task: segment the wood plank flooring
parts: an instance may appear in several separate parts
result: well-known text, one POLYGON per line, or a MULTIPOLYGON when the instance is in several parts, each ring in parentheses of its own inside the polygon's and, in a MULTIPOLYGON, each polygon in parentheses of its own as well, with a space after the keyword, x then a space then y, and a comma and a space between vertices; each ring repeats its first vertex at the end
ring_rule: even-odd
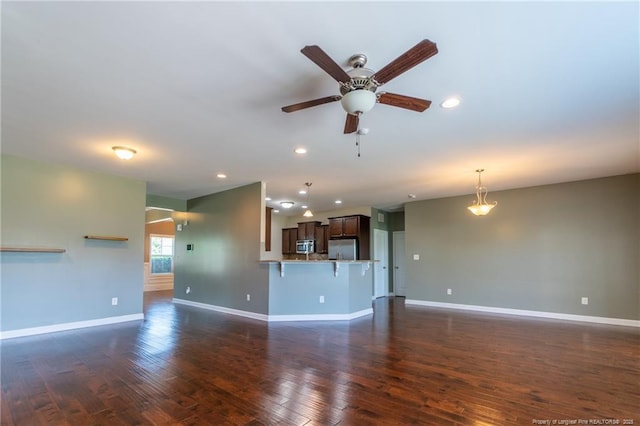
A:
POLYGON ((468 425, 553 424, 640 424, 640 330, 633 328, 483 314, 404 305, 402 297, 374 301, 374 315, 347 322, 267 323, 171 303, 171 292, 147 293, 143 321, 6 340, 1 343, 1 389, 0 421, 2 425, 360 425, 438 425, 457 424, 468 425))

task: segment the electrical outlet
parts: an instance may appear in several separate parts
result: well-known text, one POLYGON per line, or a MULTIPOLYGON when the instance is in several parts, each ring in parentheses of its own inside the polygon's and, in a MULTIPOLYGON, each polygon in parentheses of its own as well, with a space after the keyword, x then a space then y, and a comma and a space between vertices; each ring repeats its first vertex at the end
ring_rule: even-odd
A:
POLYGON ((452 295, 452 289, 448 288, 450 289, 447 289, 447 295, 452 295))
POLYGON ((111 303, 113 306, 118 305, 118 299, 117 297, 114 297, 111 299, 111 303))
POLYGON ((246 295, 246 300, 249 301, 251 300, 251 295, 249 294, 246 295))
POLYGON ((589 304, 589 300, 588 297, 582 297, 581 299, 581 303, 584 305, 588 305, 589 304))
POLYGON ((325 303, 325 298, 322 294, 320 297, 319 295, 319 303, 325 303))
POLYGON ((187 295, 188 294, 191 292, 191 287, 189 286, 187 286, 185 291, 187 295))

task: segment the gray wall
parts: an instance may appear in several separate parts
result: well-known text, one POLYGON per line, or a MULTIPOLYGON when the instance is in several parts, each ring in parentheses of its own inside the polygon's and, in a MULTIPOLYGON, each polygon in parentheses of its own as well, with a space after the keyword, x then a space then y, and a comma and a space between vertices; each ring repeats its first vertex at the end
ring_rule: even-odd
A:
POLYGON ((260 229, 263 216, 262 183, 257 183, 187 201, 188 225, 180 232, 176 232, 175 270, 174 277, 174 294, 176 298, 262 314, 268 314, 268 265, 260 264, 260 229), (189 242, 195 246, 193 252, 186 252, 186 246, 189 242), (251 301, 246 301, 246 294, 251 294, 251 301), (185 293, 187 286, 191 289, 190 294, 185 293))
POLYGON ((487 217, 474 217, 466 208, 474 196, 466 196, 409 203, 405 207, 407 266, 407 299, 421 300, 638 320, 640 316, 640 242, 640 174, 629 175, 490 193, 488 199, 500 203, 487 217), (589 305, 582 305, 580 299, 584 296, 589 298, 589 305), (453 296, 446 296, 447 287, 453 290, 453 296), (413 260, 413 254, 420 254, 420 260, 413 260))
POLYGON ((146 185, 142 182, 2 155, 1 166, 1 224, 2 246, 29 246, 66 248, 66 254, 1 253, 1 331, 7 331, 142 313, 143 279, 144 218, 146 185), (128 242, 98 241, 86 240, 82 237, 89 234, 129 237, 128 242), (111 297, 119 297, 118 306, 111 306, 111 297))
POLYGON ((334 276, 334 263, 319 262, 315 263, 285 264, 284 278, 280 276, 279 266, 275 264, 270 265, 270 315, 302 315, 331 314, 347 314, 371 308, 372 270, 367 271, 363 277, 362 272, 362 264, 340 263, 338 276, 334 276), (319 303, 319 296, 324 296, 325 302, 319 303))

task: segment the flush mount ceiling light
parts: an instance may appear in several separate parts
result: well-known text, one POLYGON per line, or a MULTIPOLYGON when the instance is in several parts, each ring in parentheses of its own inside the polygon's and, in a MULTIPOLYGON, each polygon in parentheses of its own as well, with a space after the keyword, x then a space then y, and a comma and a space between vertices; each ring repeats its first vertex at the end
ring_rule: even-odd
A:
POLYGON ((113 146, 112 149, 117 157, 124 160, 128 160, 132 158, 136 153, 137 152, 133 149, 128 147, 122 146, 113 146))
POLYGON ((297 147, 299 148, 295 148, 294 151, 297 154, 301 154, 299 155, 305 154, 307 153, 307 149, 303 147, 297 147))
POLYGON ((295 203, 291 201, 283 201, 279 204, 285 209, 289 209, 294 206, 295 203))
POLYGON ((439 105, 443 108, 446 109, 451 109, 456 107, 460 105, 461 101, 459 97, 450 97, 446 99, 439 105))
POLYGON ((227 178, 227 175, 223 173, 219 173, 215 176, 220 179, 224 179, 227 178))
POLYGON ((471 206, 468 206, 468 210, 472 212, 475 216, 482 216, 486 215, 497 205, 497 201, 492 203, 486 202, 487 191, 486 187, 482 186, 481 179, 481 174, 485 169, 477 169, 476 171, 478 174, 478 183, 476 187, 476 199, 471 206))
MULTIPOLYGON (((309 200, 310 196, 309 194, 310 192, 310 188, 312 184, 311 182, 306 182, 305 185, 307 188, 306 192, 307 196, 307 204, 309 204, 309 200)), ((313 217, 313 214, 309 208, 307 206, 307 210, 304 212, 303 216, 306 217, 313 217)))

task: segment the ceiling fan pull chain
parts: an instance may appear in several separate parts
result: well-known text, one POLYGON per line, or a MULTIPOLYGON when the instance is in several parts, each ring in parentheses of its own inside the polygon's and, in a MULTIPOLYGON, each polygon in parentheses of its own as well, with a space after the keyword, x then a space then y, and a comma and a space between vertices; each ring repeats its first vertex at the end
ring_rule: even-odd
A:
POLYGON ((357 157, 360 158, 361 154, 360 137, 360 133, 358 130, 356 133, 356 141, 357 153, 357 157))

